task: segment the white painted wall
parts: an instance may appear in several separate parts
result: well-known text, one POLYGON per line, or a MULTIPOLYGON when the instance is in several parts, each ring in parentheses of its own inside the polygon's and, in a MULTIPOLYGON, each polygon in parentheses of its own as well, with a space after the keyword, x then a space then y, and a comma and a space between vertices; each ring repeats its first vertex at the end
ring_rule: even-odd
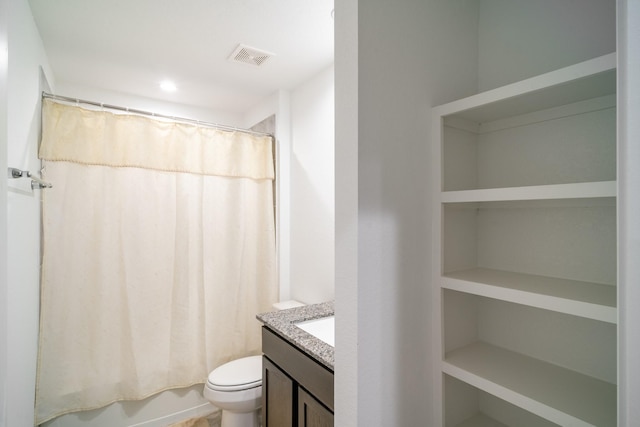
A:
POLYGON ((619 151, 618 156, 619 168, 618 172, 619 188, 619 228, 621 237, 619 243, 619 312, 620 326, 619 331, 620 341, 619 368, 620 411, 619 426, 624 427, 636 426, 640 417, 640 377, 640 312, 640 262, 640 221, 640 143, 640 123, 637 118, 640 117, 640 2, 633 0, 618 0, 618 55, 619 61, 618 80, 620 93, 618 101, 619 121, 619 151))
MULTIPOLYGON (((7 175, 0 172, 0 427, 5 427, 7 422, 6 380, 8 371, 7 360, 7 319, 7 201, 7 175)), ((8 3, 0 0, 0 171, 5 171, 7 167, 7 84, 8 60, 8 3)))
POLYGON ((323 302, 334 298, 334 238, 335 234, 334 219, 334 89, 333 68, 332 66, 290 91, 279 91, 246 113, 243 127, 249 127, 271 115, 276 115, 277 161, 276 198, 277 212, 279 280, 281 300, 295 299, 307 303, 323 302))
POLYGON ((429 424, 433 392, 431 388, 431 333, 429 278, 430 274, 429 214, 429 111, 431 106, 475 93, 476 86, 478 2, 437 0, 420 1, 347 0, 336 3, 335 23, 336 35, 336 379, 336 426, 413 426, 429 424))
POLYGON ((231 113, 223 111, 217 111, 189 105, 161 101, 123 93, 104 90, 99 88, 80 85, 69 82, 57 80, 55 94, 89 101, 100 102, 120 107, 125 107, 176 117, 232 126, 243 127, 243 115, 231 113))
MULTIPOLYGON (((4 417, 7 426, 27 426, 33 424, 34 412, 34 398, 37 351, 39 296, 40 233, 40 191, 31 191, 29 179, 8 181, 7 206, 7 255, 6 322, 7 326, 6 347, 7 369, 5 387, 6 392, 4 417)), ((8 3, 9 26, 8 31, 7 123, 7 166, 38 172, 40 163, 37 157, 37 146, 40 120, 39 113, 40 92, 46 87, 41 78, 40 67, 42 67, 51 82, 51 75, 44 50, 27 2, 23 0, 13 0, 8 3)))
POLYGON ((334 238, 335 234, 334 215, 334 69, 331 67, 293 90, 291 97, 292 150, 291 155, 291 298, 307 303, 317 303, 334 299, 334 238))
POLYGON ((291 161, 292 157, 291 114, 291 95, 289 91, 280 90, 249 111, 245 113, 244 127, 249 128, 270 116, 275 115, 276 127, 275 133, 276 139, 276 225, 277 233, 276 240, 278 264, 278 276, 280 295, 282 301, 291 299, 291 247, 293 238, 291 234, 291 161))
POLYGON ((277 95, 276 126, 276 165, 278 177, 276 183, 276 215, 278 270, 281 301, 289 300, 291 296, 291 243, 293 238, 291 234, 291 157, 292 144, 291 127, 291 102, 290 91, 279 91, 277 95))
POLYGON ((360 377, 365 374, 370 374, 369 365, 359 363, 360 358, 364 359, 365 353, 358 353, 360 337, 358 333, 358 327, 365 324, 359 321, 361 311, 359 305, 358 268, 358 136, 359 122, 356 118, 359 106, 358 93, 358 47, 359 43, 358 26, 358 0, 336 2, 334 15, 335 63, 335 194, 335 308, 336 312, 334 398, 336 425, 348 427, 365 426, 357 422, 360 409, 366 409, 368 396, 366 390, 360 391, 360 377))
POLYGON ((481 0, 478 42, 479 46, 478 79, 480 91, 484 91, 612 52, 616 50, 615 26, 616 22, 615 8, 611 0, 580 0, 579 2, 567 0, 546 0, 524 1, 502 0, 481 0))

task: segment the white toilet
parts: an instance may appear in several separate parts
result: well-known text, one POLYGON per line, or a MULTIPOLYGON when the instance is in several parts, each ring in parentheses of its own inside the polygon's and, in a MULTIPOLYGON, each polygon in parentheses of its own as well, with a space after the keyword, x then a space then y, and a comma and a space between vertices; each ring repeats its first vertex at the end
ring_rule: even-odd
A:
MULTIPOLYGON (((207 382, 204 387, 203 394, 205 398, 222 411, 221 427, 260 427, 259 414, 262 403, 262 356, 251 356, 234 360, 222 365, 215 369, 209 374, 207 382)), ((306 304, 293 300, 273 303, 274 310, 282 310, 302 306, 306 304)))
POLYGON ((261 407, 262 391, 262 356, 250 356, 229 362, 218 367, 209 374, 203 393, 205 398, 222 411, 221 427, 259 427, 259 411, 261 407))

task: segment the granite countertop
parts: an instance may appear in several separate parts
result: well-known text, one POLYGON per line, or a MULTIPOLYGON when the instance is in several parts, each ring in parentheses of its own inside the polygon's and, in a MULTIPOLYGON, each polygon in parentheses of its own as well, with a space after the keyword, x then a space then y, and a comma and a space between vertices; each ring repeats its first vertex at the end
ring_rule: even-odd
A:
POLYGON ((256 318, 275 333, 332 371, 334 371, 334 348, 330 345, 297 327, 294 323, 326 317, 334 315, 334 301, 322 303, 258 314, 256 318))

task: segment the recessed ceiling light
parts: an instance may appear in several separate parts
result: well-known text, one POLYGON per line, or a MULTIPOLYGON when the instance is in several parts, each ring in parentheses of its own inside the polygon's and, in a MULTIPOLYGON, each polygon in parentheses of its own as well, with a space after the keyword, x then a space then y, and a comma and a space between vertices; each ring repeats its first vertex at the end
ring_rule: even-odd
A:
POLYGON ((163 91, 168 92, 175 92, 177 89, 176 84, 169 80, 165 80, 160 83, 160 87, 163 91))

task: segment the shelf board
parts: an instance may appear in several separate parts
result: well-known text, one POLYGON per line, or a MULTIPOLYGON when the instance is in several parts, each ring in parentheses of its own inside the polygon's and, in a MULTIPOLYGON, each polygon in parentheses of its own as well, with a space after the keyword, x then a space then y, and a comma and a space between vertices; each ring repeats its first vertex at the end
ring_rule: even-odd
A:
POLYGON ((480 413, 468 419, 457 425, 456 427, 508 427, 508 426, 493 419, 481 413, 480 413))
POLYGON ((448 289, 559 312, 610 323, 617 323, 617 290, 615 286, 557 278, 525 274, 482 268, 445 273, 442 277, 442 287, 448 289))
POLYGON ((523 409, 559 425, 611 427, 616 427, 617 386, 546 362, 481 342, 477 342, 446 354, 442 367, 443 372, 500 398, 523 409))
POLYGON ((439 116, 445 116, 454 114, 463 119, 478 123, 520 115, 535 111, 582 101, 588 99, 614 94, 616 90, 616 54, 613 53, 547 73, 446 104, 434 108, 434 113, 439 116))
POLYGON ((503 201, 551 200, 560 199, 574 199, 605 198, 616 197, 617 193, 617 185, 616 181, 604 181, 600 182, 595 182, 531 186, 517 187, 447 191, 441 193, 441 202, 446 203, 480 202, 503 201))

